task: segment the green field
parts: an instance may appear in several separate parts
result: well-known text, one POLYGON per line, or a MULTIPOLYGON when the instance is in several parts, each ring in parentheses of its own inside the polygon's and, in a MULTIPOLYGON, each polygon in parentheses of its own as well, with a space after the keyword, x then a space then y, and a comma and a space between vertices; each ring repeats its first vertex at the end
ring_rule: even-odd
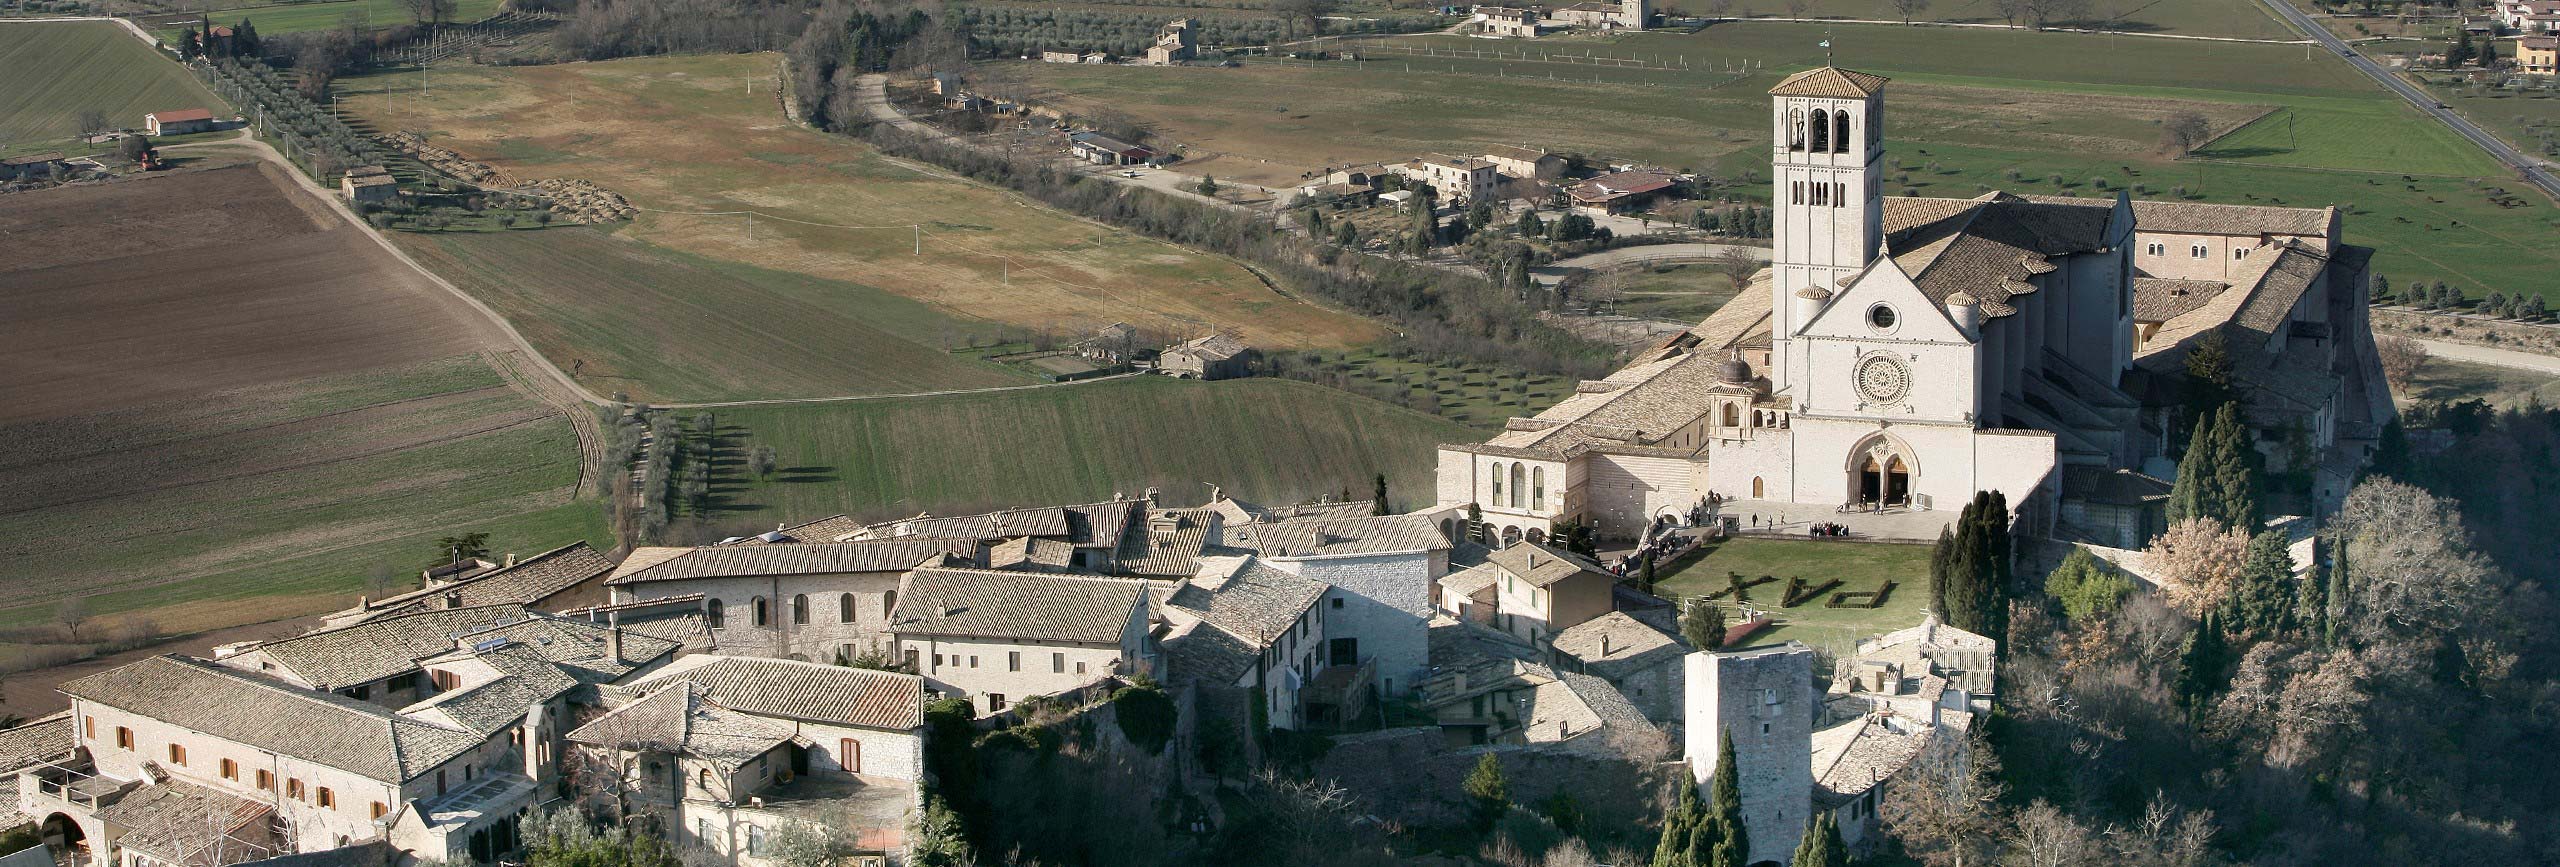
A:
MULTIPOLYGON (((276 5, 222 7, 209 14, 216 24, 235 24, 244 19, 249 20, 261 36, 334 29, 353 22, 363 29, 413 23, 417 20, 401 0, 332 0, 328 2, 293 3, 276 5)), ((503 0, 453 0, 455 9, 449 20, 458 23, 473 22, 497 13, 503 0)), ((154 33, 169 38, 185 29, 186 25, 155 28, 154 33)))
POLYGON ((1418 508, 1433 498, 1434 444, 1475 440, 1481 435, 1448 422, 1309 384, 1267 379, 1202 382, 1146 377, 993 394, 718 409, 726 474, 715 480, 714 526, 760 529, 842 513, 871 517, 958 513, 1001 506, 1090 501, 1159 486, 1170 503, 1198 503, 1215 484, 1238 496, 1268 502, 1295 502, 1329 494, 1367 496, 1375 474, 1386 473, 1398 504, 1418 508), (782 470, 770 481, 747 477, 724 457, 763 445, 775 447, 782 470))
MULTIPOLYGON (((1751 586, 1745 607, 1771 612, 1775 624, 1748 639, 1753 644, 1792 639, 1839 655, 1852 648, 1857 639, 1919 624, 1928 603, 1929 545, 1749 538, 1736 538, 1712 547, 1656 581, 1657 592, 1667 598, 1709 593, 1728 587, 1730 572, 1750 578, 1772 574, 1778 581, 1751 586), (1827 596, 1790 608, 1780 607, 1788 578, 1802 577, 1811 585, 1839 578, 1843 583, 1836 592, 1870 592, 1889 580, 1897 584, 1881 608, 1826 608, 1827 596)), ((1727 607, 1729 622, 1739 622, 1730 597, 1719 602, 1727 607)))
MULTIPOLYGON (((147 616, 173 634, 324 611, 347 604, 373 574, 410 577, 433 556, 435 538, 455 532, 489 531, 494 551, 531 553, 582 539, 611 547, 598 499, 571 500, 579 475, 577 439, 568 422, 514 391, 478 356, 459 356, 384 370, 295 380, 105 416, 0 427, 15 442, 95 439, 87 454, 58 454, 9 470, 13 503, 62 498, 47 492, 93 469, 154 480, 94 488, 100 495, 0 513, 0 531, 14 540, 6 558, 11 574, 45 577, 53 586, 90 589, 93 614, 147 616)), ((0 625, 46 622, 54 602, 0 606, 0 625)))
POLYGON ((942 351, 942 342, 993 330, 993 324, 949 317, 923 304, 873 288, 689 255, 584 227, 492 233, 398 233, 393 236, 426 266, 496 307, 539 349, 597 394, 624 393, 641 402, 704 401, 908 392, 1023 384, 1036 380, 1016 370, 942 351))
POLYGON ((1400 358, 1368 349, 1336 354, 1328 354, 1315 363, 1318 369, 1343 378, 1340 386, 1361 394, 1430 411, 1450 421, 1481 429, 1498 429, 1507 418, 1533 415, 1573 394, 1576 381, 1562 376, 1531 375, 1474 364, 1452 367, 1417 358, 1400 358), (1418 394, 1432 394, 1436 402, 1417 401, 1418 394))
POLYGON ((93 108, 106 113, 111 127, 141 128, 146 112, 202 107, 226 114, 230 107, 177 65, 112 22, 0 22, 0 70, 10 71, 0 89, 0 149, 62 149, 77 152, 78 113, 93 108))
MULTIPOLYGON (((1650 33, 1555 44, 1425 37, 1362 44, 1365 61, 1223 69, 1150 69, 1026 63, 1018 71, 1066 106, 1112 106, 1213 157, 1202 163, 1226 175, 1280 183, 1319 167, 1497 143, 1540 145, 1739 178, 1734 195, 1765 196, 1766 90, 1781 74, 1821 62, 1826 34, 1841 65, 1889 75, 1887 194, 1971 197, 1989 191, 2109 195, 2089 182, 2143 186, 2136 195, 2229 203, 2351 206, 2346 238, 2379 249, 2375 268, 2393 279, 2446 279, 2472 291, 2560 293, 2548 276, 2560 263, 2560 212, 2535 195, 2501 204, 2493 187, 2521 188, 2487 158, 2326 53, 2285 46, 2052 33, 1750 22, 1714 26, 1696 34, 1650 33), (2169 160, 2158 152, 2160 120, 2178 110, 2200 112, 2224 136, 2199 159, 2169 160), (1566 51, 1646 61, 1650 69, 1552 61, 1566 51), (1392 45, 1429 46, 1429 58, 1378 49, 1392 45), (1755 71, 1738 79, 1725 73, 1746 63, 1755 71), (1508 52, 1505 60, 1465 52, 1508 52)), ((2483 98, 2473 114, 2518 115, 2540 107, 2530 97, 2483 98)))
POLYGON ((1617 312, 1633 316, 1694 322, 1704 319, 1736 296, 1737 289, 1732 278, 1712 264, 1655 264, 1630 269, 1614 275, 1613 287, 1621 296, 1615 307, 1617 312))
MULTIPOLYGON (((2082 21, 2057 22, 2055 26, 2101 28, 2132 32, 2154 32, 2264 39, 2290 39, 2299 36, 2255 3, 2238 0, 2159 0, 2155 2, 2119 4, 2115 7, 2095 6, 2082 21)), ((1894 21, 1903 17, 1888 0, 1809 0, 1806 16, 1894 21)), ((2005 23, 1992 3, 1975 1, 1936 3, 1912 16, 1910 20, 1985 24, 2028 23, 2023 20, 2005 23)), ((1737 9, 1754 9, 1762 15, 1783 15, 1781 6, 1743 6, 1737 9)))

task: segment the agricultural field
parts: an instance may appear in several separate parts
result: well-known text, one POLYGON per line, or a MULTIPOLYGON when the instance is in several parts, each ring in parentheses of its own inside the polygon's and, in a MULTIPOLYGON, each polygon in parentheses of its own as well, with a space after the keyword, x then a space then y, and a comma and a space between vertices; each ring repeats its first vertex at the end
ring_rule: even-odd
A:
MULTIPOLYGON (((207 14, 218 24, 235 24, 246 18, 261 36, 335 29, 352 23, 363 29, 415 23, 417 19, 401 0, 326 0, 319 2, 224 5, 216 0, 207 14)), ((452 0, 454 9, 448 21, 466 24, 498 13, 502 0, 452 0)), ((154 34, 170 39, 189 26, 185 21, 152 27, 154 34)))
MULTIPOLYGON (((2159 0, 2155 2, 2126 2, 2093 4, 2084 21, 2058 22, 2055 26, 2138 32, 2217 36, 2254 39, 2292 39, 2298 36, 2257 4, 2216 0, 2159 0)), ((1896 21, 1904 19, 1889 0, 1807 0, 1805 17, 1896 21)), ((2004 21, 1989 2, 1936 3, 1909 18, 1914 22, 1940 22, 1982 24, 2026 23, 2004 21)), ((1739 15, 1782 15, 1783 6, 1773 3, 1740 3, 1734 7, 1739 15)))
POLYGON ((435 537, 461 531, 489 531, 495 550, 530 553, 580 539, 610 545, 598 500, 578 498, 582 462, 576 433, 562 411, 518 391, 492 327, 296 189, 284 171, 264 164, 181 170, 113 184, 12 194, 0 224, 14 251, 0 268, 0 438, 12 444, 0 461, 0 574, 47 578, 0 584, 0 627, 51 623, 62 600, 78 595, 103 623, 150 621, 163 633, 182 634, 326 611, 347 604, 372 581, 391 585, 431 560, 435 537))
POLYGON ((922 303, 872 287, 703 257, 615 236, 597 228, 576 227, 506 232, 403 233, 395 236, 421 263, 497 308, 530 342, 597 394, 622 393, 637 401, 708 401, 909 392, 1024 384, 1036 380, 1022 372, 945 350, 964 347, 993 324, 950 317, 922 303))
MULTIPOLYGON (((1450 366, 1415 357, 1399 357, 1367 349, 1322 355, 1312 361, 1315 376, 1337 378, 1327 382, 1340 388, 1402 406, 1412 407, 1482 431, 1499 430, 1507 418, 1535 414, 1573 394, 1577 382, 1562 376, 1532 375, 1475 364, 1450 366)), ((1471 439, 1483 439, 1480 432, 1471 439)))
MULTIPOLYGON (((880 155, 856 141, 799 128, 781 116, 773 89, 778 57, 760 54, 648 58, 536 67, 435 70, 427 82, 412 72, 340 80, 339 105, 375 128, 414 130, 518 179, 565 177, 591 180, 625 195, 644 212, 614 236, 701 257, 871 288, 926 305, 946 317, 1075 335, 1118 321, 1176 333, 1231 326, 1256 346, 1284 348, 1360 346, 1384 334, 1371 321, 1281 295, 1237 263, 1079 220, 1004 192, 880 155), (744 211, 757 212, 751 239, 744 211), (399 89, 395 111, 384 89, 399 89)), ((576 357, 611 356, 614 343, 641 343, 639 336, 582 325, 576 357)), ((781 342, 767 336, 751 343, 653 348, 659 351, 753 355, 781 342)), ((679 399, 704 396, 667 385, 650 391, 679 399)), ((404 244, 424 250, 440 241, 404 234, 404 244)), ((850 393, 862 384, 847 383, 803 397, 850 393)), ((906 336, 922 343, 937 337, 930 332, 906 336)))
POLYGON ((229 106, 176 64, 112 22, 0 22, 0 70, 11 70, 7 86, 0 86, 0 152, 54 149, 76 154, 85 149, 76 143, 79 112, 92 109, 104 112, 113 127, 141 128, 144 114, 155 111, 201 107, 227 114, 229 106))
MULTIPOLYGON (((1171 503, 1199 502, 1215 484, 1240 497, 1268 502, 1296 502, 1327 495, 1368 496, 1375 474, 1386 473, 1398 504, 1416 508, 1432 498, 1435 444, 1479 439, 1481 434, 1445 421, 1310 384, 1269 379, 1198 382, 1150 376, 983 394, 713 409, 721 438, 709 525, 747 531, 842 513, 881 519, 926 511, 947 514, 1026 504, 1091 501, 1159 486, 1171 503), (746 475, 741 457, 759 445, 776 449, 779 469, 770 480, 746 475)), ((691 426, 697 411, 686 410, 677 419, 691 426)))
POLYGON ((1700 31, 1538 42, 1429 37, 1343 41, 1362 61, 1257 63, 1242 69, 1167 69, 1028 64, 1004 67, 1064 106, 1113 108, 1208 157, 1196 168, 1260 183, 1288 184, 1321 167, 1504 143, 1539 145, 1738 178, 1735 195, 1764 195, 1766 90, 1781 74, 1821 62, 1827 34, 1840 64, 1890 76, 1888 194, 1972 197, 1991 190, 2105 195, 2129 187, 2138 196, 2246 204, 2349 205, 2348 239, 2379 248, 2376 268, 2396 280, 2444 278, 2473 292, 2560 292, 2545 276, 2560 260, 2560 247, 2545 242, 2560 225, 2560 212, 2506 177, 2493 162, 2329 55, 2290 46, 1988 30, 1742 22, 1700 31), (2191 110, 2223 136, 2195 158, 2171 161, 2159 153, 2161 119, 2191 110), (1644 63, 1644 68, 1562 59, 1568 53, 1644 63))
MULTIPOLYGON (((1747 581, 1767 574, 1777 580, 1751 587, 1742 607, 1773 614, 1773 626, 1751 636, 1749 644, 1796 640, 1837 655, 1853 649, 1857 639, 1919 624, 1928 603, 1930 545, 1739 537, 1714 546, 1682 562, 1675 571, 1657 574, 1656 591, 1667 598, 1701 595, 1727 588, 1731 572, 1743 575, 1747 581), (1798 577, 1816 585, 1838 578, 1843 582, 1836 592, 1875 592, 1887 581, 1897 582, 1883 606, 1875 608, 1826 608, 1828 596, 1790 608, 1780 607, 1788 579, 1798 577)), ((1732 624, 1742 620, 1731 599, 1721 600, 1732 624)))

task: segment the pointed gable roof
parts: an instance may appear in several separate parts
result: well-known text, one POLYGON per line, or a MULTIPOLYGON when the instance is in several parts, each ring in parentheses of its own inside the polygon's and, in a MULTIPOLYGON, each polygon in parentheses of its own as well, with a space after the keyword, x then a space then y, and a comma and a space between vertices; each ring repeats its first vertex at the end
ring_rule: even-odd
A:
POLYGON ((1769 91, 1771 95, 1808 97, 1862 99, 1876 94, 1890 80, 1882 76, 1847 70, 1832 66, 1824 66, 1790 75, 1769 91))

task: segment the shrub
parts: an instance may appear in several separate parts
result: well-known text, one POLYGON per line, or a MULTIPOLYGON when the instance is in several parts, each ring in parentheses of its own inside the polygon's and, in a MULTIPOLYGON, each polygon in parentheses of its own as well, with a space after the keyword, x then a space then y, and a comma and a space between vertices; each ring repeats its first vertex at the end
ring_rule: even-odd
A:
POLYGON ((2084 548, 2075 548, 2046 580, 2046 593, 2060 603, 2067 617, 2076 622, 2091 616, 2106 616, 2119 608, 2124 598, 2136 589, 2132 581, 2117 573, 2111 565, 2097 559, 2084 548))
POLYGON ((1177 710, 1171 698, 1154 681, 1143 679, 1131 686, 1123 688, 1114 693, 1111 700, 1119 728, 1130 742, 1150 754, 1160 753, 1174 732, 1177 710))

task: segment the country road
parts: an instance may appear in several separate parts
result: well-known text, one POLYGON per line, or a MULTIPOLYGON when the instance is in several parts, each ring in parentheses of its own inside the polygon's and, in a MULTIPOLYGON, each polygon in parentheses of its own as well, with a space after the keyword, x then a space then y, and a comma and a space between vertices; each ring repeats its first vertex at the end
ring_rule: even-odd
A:
POLYGON ((1768 262, 1770 248, 1747 245, 1702 243, 1646 245, 1616 248, 1564 259, 1532 269, 1532 278, 1541 285, 1552 285, 1561 281, 1570 272, 1576 270, 1599 270, 1630 264, 1657 262, 1709 262, 1732 250, 1744 251, 1758 261, 1768 262))
POLYGON ((2426 349, 2431 357, 2453 361, 2494 366, 2560 376, 2560 358, 2513 350, 2432 340, 2418 339, 2418 343, 2426 349))
POLYGON ((2420 110, 2474 143, 2553 199, 2560 200, 2560 179, 2547 164, 2520 151, 2440 103, 2433 95, 2401 78, 2370 58, 2353 50, 2342 40, 2287 0, 2267 0, 2267 4, 2289 23, 2420 110))

